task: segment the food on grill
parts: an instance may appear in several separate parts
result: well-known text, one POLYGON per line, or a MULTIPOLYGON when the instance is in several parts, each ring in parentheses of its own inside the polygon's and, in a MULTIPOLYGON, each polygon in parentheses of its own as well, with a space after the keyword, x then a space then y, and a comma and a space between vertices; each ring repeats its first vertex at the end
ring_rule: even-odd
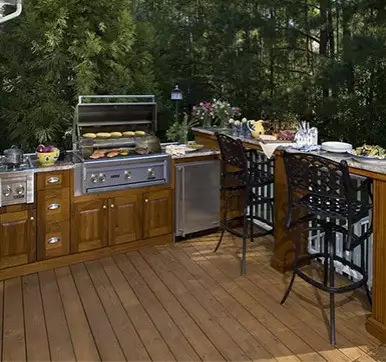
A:
POLYGON ((111 135, 111 137, 122 137, 122 133, 120 132, 112 132, 111 135))
POLYGON ((126 137, 133 137, 135 136, 135 132, 131 131, 125 131, 127 132, 123 132, 123 135, 126 137))
POLYGON ((126 151, 121 151, 118 153, 122 156, 126 156, 130 153, 129 152, 125 150, 126 151))
POLYGON ((96 150, 98 151, 94 151, 92 155, 89 157, 92 159, 97 159, 105 157, 105 153, 100 151, 101 150, 96 150))
POLYGON ((144 136, 147 134, 143 131, 135 131, 135 136, 144 136))
POLYGON ((111 133, 100 132, 95 135, 99 138, 109 138, 111 137, 111 133))
POLYGON ((114 151, 107 153, 107 157, 109 158, 112 158, 117 156, 121 153, 118 151, 114 151))
POLYGON ((82 137, 87 138, 92 138, 92 139, 97 137, 98 136, 94 133, 86 133, 82 135, 84 136, 82 137))
POLYGON ((386 150, 383 148, 377 145, 366 145, 366 144, 360 147, 359 147, 352 151, 353 154, 360 156, 372 157, 376 157, 381 159, 386 158, 386 150))

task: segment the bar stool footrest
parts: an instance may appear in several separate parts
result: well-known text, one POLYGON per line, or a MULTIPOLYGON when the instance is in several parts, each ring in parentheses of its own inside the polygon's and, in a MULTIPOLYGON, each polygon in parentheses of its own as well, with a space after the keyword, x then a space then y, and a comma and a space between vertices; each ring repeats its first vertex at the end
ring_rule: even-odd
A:
POLYGON ((345 265, 349 265, 355 270, 362 274, 362 279, 345 286, 339 287, 334 287, 328 286, 323 283, 316 280, 312 278, 302 271, 301 268, 305 262, 309 262, 312 260, 325 257, 325 253, 314 253, 316 254, 306 255, 295 259, 293 266, 293 272, 305 281, 315 287, 328 293, 337 294, 341 294, 349 292, 358 289, 362 287, 366 284, 368 280, 368 276, 363 271, 360 267, 356 266, 349 262, 338 256, 335 256, 333 261, 338 261, 345 265))

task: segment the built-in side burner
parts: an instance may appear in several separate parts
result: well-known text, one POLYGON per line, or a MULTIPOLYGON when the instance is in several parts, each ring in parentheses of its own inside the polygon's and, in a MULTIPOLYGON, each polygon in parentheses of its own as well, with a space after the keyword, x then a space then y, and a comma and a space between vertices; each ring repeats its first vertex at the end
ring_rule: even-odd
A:
POLYGON ((19 165, 8 165, 4 163, 4 156, 0 156, 0 207, 11 205, 27 203, 34 203, 34 171, 30 160, 28 156, 24 156, 24 161, 19 165))

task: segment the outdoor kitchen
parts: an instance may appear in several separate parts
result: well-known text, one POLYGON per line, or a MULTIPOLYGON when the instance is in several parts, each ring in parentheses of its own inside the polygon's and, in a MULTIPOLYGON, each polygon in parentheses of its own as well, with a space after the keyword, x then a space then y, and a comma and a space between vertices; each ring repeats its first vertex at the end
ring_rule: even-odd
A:
POLYGON ((220 197, 218 152, 213 149, 202 149, 180 145, 185 155, 173 144, 161 144, 155 134, 157 130, 157 105, 154 95, 114 96, 80 96, 75 113, 72 138, 73 149, 64 151, 52 146, 38 145, 35 154, 24 154, 17 146, 3 152, 0 177, 1 189, 1 235, 3 243, 3 251, 0 258, 0 278, 28 273, 32 270, 71 263, 86 258, 92 258, 155 244, 172 242, 175 238, 196 232, 219 228, 220 197), (194 201, 204 197, 211 201, 208 207, 194 201), (205 186, 199 186, 197 179, 207 180, 205 186), (193 202, 191 209, 185 205, 193 202))
POLYGON ((384 93, 384 6, 366 0, 347 3, 297 0, 269 4, 251 1, 226 5, 221 1, 179 2, 109 0, 91 4, 85 1, 0 0, 0 209, 0 361, 159 361, 380 362, 386 359, 386 153, 384 93))

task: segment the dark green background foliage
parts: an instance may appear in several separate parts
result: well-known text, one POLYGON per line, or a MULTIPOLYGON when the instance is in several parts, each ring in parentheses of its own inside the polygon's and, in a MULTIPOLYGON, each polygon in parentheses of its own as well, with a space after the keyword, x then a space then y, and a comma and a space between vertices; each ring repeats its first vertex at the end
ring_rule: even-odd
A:
POLYGON ((177 82, 184 93, 184 105, 188 106, 205 99, 221 98, 241 107, 244 115, 253 119, 262 115, 267 118, 282 121, 304 118, 318 123, 322 138, 348 140, 355 144, 367 142, 386 146, 386 12, 384 0, 239 0, 235 2, 220 0, 26 0, 23 16, 0 28, 0 112, 2 148, 14 142, 27 148, 42 142, 60 142, 63 132, 72 124, 73 110, 79 94, 155 93, 159 104, 161 129, 166 129, 173 119, 173 107, 169 99, 171 88, 177 82))

